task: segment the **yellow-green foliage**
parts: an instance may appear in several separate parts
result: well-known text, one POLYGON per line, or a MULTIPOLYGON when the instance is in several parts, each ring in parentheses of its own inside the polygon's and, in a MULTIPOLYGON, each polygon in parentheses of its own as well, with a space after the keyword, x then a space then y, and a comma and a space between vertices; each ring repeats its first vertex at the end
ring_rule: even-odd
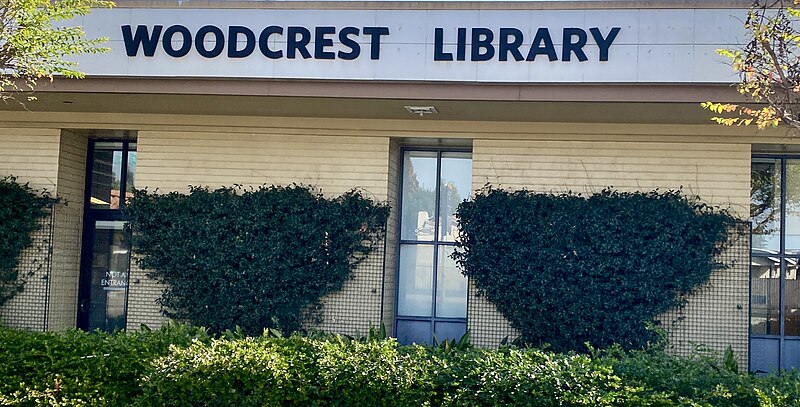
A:
POLYGON ((0 99, 6 99, 14 97, 8 92, 23 91, 32 91, 40 79, 51 79, 55 75, 62 75, 66 77, 79 78, 83 76, 77 65, 70 57, 81 54, 104 52, 106 48, 100 46, 107 38, 87 39, 81 26, 62 26, 63 22, 88 14, 91 8, 107 8, 113 5, 112 1, 94 0, 0 0, 0 69, 3 73, 0 77, 0 99))

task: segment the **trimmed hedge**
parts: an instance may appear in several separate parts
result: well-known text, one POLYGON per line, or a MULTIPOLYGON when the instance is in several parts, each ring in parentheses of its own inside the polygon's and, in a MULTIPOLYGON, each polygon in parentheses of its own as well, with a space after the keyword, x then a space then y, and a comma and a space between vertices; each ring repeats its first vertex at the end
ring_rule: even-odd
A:
POLYGON ((140 332, 111 334, 99 332, 89 333, 76 330, 61 332, 29 332, 0 328, 0 405, 32 406, 37 405, 94 406, 125 406, 142 393, 138 379, 149 370, 154 359, 168 354, 170 346, 185 347, 195 341, 210 342, 211 338, 206 334, 205 330, 184 325, 170 324, 157 331, 144 330, 140 332))
POLYGON ((584 351, 587 343, 599 348, 620 344, 627 349, 643 349, 657 338, 647 326, 659 315, 684 303, 686 296, 707 282, 713 271, 725 267, 714 258, 725 248, 730 230, 737 221, 726 212, 702 203, 699 198, 686 196, 679 191, 623 192, 607 190, 585 197, 574 193, 554 194, 498 190, 488 186, 476 194, 473 200, 462 203, 456 212, 461 231, 453 257, 481 295, 493 303, 520 333, 522 342, 538 346, 550 345, 555 351, 584 351))
POLYGON ((22 251, 32 244, 31 234, 41 227, 39 221, 49 215, 49 209, 59 200, 46 191, 37 191, 31 188, 28 183, 20 184, 15 176, 0 178, 0 305, 2 305, 23 289, 26 276, 19 277, 17 268, 22 251))
POLYGON ((587 354, 559 354, 541 350, 506 348, 486 350, 463 346, 432 347, 398 346, 396 341, 318 335, 314 338, 295 336, 284 338, 269 335, 245 337, 229 332, 218 339, 210 338, 204 330, 180 325, 169 325, 160 330, 114 335, 74 331, 59 333, 30 333, 0 329, 0 405, 19 406, 49 405, 70 406, 492 406, 787 406, 800 405, 800 373, 760 377, 735 373, 708 356, 686 359, 668 356, 660 352, 612 350, 587 354))
POLYGON ((331 200, 309 187, 294 185, 289 187, 266 186, 250 189, 238 187, 213 190, 191 186, 188 194, 176 193, 158 194, 139 189, 125 209, 133 229, 133 248, 140 266, 151 271, 149 275, 167 286, 160 301, 167 316, 207 327, 214 333, 239 326, 248 334, 260 334, 264 328, 277 328, 285 332, 301 330, 306 322, 320 306, 320 297, 340 290, 357 265, 366 258, 383 238, 389 208, 386 204, 376 203, 354 190, 331 200))

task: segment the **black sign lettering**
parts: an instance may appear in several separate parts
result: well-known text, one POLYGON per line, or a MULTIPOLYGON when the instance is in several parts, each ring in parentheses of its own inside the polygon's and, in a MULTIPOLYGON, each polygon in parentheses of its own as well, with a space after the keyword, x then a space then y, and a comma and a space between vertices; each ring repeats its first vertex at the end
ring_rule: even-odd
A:
POLYGON ((601 31, 596 27, 590 29, 590 31, 597 44, 600 51, 599 61, 608 61, 608 51, 611 45, 622 28, 618 27, 615 27, 611 29, 607 37, 603 37, 601 31))
POLYGON ((329 51, 325 51, 325 47, 333 47, 333 40, 329 38, 326 38, 326 35, 332 35, 336 33, 335 27, 315 27, 315 46, 314 59, 325 59, 330 60, 335 59, 336 55, 335 52, 329 51))
POLYGON ((524 58, 518 48, 523 44, 523 33, 519 29, 513 28, 500 28, 499 49, 499 61, 507 61, 509 52, 511 53, 515 61, 522 61, 524 58), (513 36, 514 38, 513 42, 509 42, 509 38, 513 36))
POLYGON ((363 27, 363 34, 371 36, 371 47, 370 58, 373 60, 378 60, 380 57, 380 46, 381 36, 385 35, 389 35, 389 31, 388 27, 363 27))
POLYGON ((494 36, 493 32, 487 28, 473 28, 472 31, 471 58, 472 61, 486 61, 490 60, 494 57, 495 51, 494 47, 492 43, 494 36))
MULTIPOLYGON (((185 56, 194 48, 196 53, 205 58, 216 58, 224 53, 229 58, 247 58, 253 54, 257 46, 263 56, 270 59, 297 59, 298 55, 304 59, 329 60, 355 60, 361 56, 359 37, 369 39, 370 60, 380 60, 382 38, 391 35, 388 27, 373 26, 363 27, 346 26, 339 30, 334 26, 321 26, 310 28, 299 26, 284 27, 272 25, 264 27, 258 35, 249 27, 234 25, 227 27, 227 31, 215 25, 204 25, 193 34, 186 26, 176 24, 165 28, 161 25, 153 25, 151 30, 145 25, 137 25, 134 31, 131 25, 122 25, 121 30, 126 53, 130 57, 137 57, 141 48, 144 57, 154 57, 160 42, 163 51, 169 56, 178 58, 185 56), (285 41, 270 42, 275 36, 285 36, 285 41)), ((529 41, 524 32, 518 28, 502 27, 497 31, 484 27, 456 27, 455 32, 455 50, 445 51, 445 43, 451 44, 453 32, 440 27, 434 27, 433 61, 468 61, 478 62, 494 60, 505 61, 535 61, 537 56, 544 55, 551 61, 559 61, 559 51, 556 44, 560 44, 560 60, 570 62, 574 58, 581 62, 589 60, 585 50, 589 44, 587 30, 576 27, 566 27, 562 29, 561 42, 555 42, 549 29, 545 27, 537 28, 526 54, 521 46, 529 41)), ((605 36, 597 26, 588 29, 598 49, 598 61, 608 61, 610 48, 621 31, 621 27, 612 27, 605 36)))
POLYGON ((533 42, 526 59, 528 61, 534 61, 537 55, 547 55, 550 61, 557 61, 557 56, 553 42, 548 29, 546 28, 539 28, 533 40, 533 42))
POLYGON ((255 40, 255 34, 249 28, 241 26, 230 26, 228 29, 228 50, 227 54, 229 58, 244 58, 252 54, 255 48, 256 41, 255 40), (244 48, 240 49, 238 47, 240 34, 245 36, 245 43, 244 48))
POLYGON ((444 30, 441 28, 435 28, 434 33, 434 61, 453 61, 453 53, 443 52, 443 42, 444 30))
POLYGON ((355 60, 360 54, 360 45, 350 37, 360 35, 360 30, 355 27, 344 27, 339 33, 339 40, 342 45, 350 49, 350 52, 338 51, 338 58, 346 60, 355 60))
POLYGON ((138 25, 134 34, 132 36, 131 25, 123 25, 122 27, 123 40, 125 45, 127 56, 132 57, 137 56, 139 48, 143 46, 144 56, 151 57, 154 55, 163 26, 154 24, 152 34, 148 34, 147 26, 143 25, 138 25))
POLYGON ((307 48, 308 44, 310 43, 311 35, 310 31, 304 27, 291 26, 287 28, 287 43, 286 58, 294 59, 298 50, 304 59, 308 59, 312 57, 307 48), (298 39, 298 34, 300 35, 298 39))
POLYGON ((580 62, 588 60, 582 48, 586 45, 587 39, 587 35, 585 31, 579 28, 563 28, 563 35, 562 61, 571 61, 571 55, 573 52, 580 62), (577 42, 572 42, 573 36, 577 36, 577 42))
POLYGON ((213 58, 219 56, 222 52, 225 46, 225 41, 223 32, 218 28, 207 24, 199 29, 195 37, 195 48, 200 55, 206 58, 213 58), (208 33, 213 35, 214 46, 209 51, 205 46, 205 39, 208 33))
POLYGON ((192 36, 189 30, 185 26, 179 25, 174 25, 167 28, 162 39, 162 45, 164 50, 169 56, 176 57, 183 57, 192 49, 192 36), (178 32, 182 38, 182 43, 179 49, 175 49, 173 46, 173 38, 178 32))
POLYGON ((259 47, 262 54, 267 57, 271 59, 279 59, 283 57, 283 50, 274 51, 269 48, 268 42, 270 36, 274 34, 283 35, 283 28, 276 26, 269 26, 264 29, 261 33, 259 37, 259 47))

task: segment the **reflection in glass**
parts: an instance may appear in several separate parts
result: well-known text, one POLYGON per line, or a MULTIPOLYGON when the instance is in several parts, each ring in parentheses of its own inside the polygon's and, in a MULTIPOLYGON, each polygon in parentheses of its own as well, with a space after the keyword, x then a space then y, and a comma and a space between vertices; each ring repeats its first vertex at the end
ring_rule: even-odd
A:
POLYGON ((434 335, 438 342, 441 342, 447 340, 460 340, 466 332, 466 323, 464 322, 436 321, 434 329, 434 335))
POLYGON ((439 221, 440 227, 440 239, 444 241, 454 242, 458 234, 458 225, 455 216, 458 205, 463 201, 469 198, 471 187, 472 161, 470 153, 466 153, 444 152, 442 156, 441 164, 440 201, 439 221))
POLYGON ((751 198, 750 213, 752 225, 752 248, 766 250, 776 253, 780 250, 780 218, 781 196, 781 163, 779 159, 754 159, 752 163, 751 176, 751 198))
POLYGON ((792 255, 800 255, 800 160, 791 159, 786 161, 785 166, 785 207, 784 211, 785 225, 785 253, 792 255))
POLYGON ((398 319, 397 324, 397 340, 402 345, 409 345, 413 344, 426 345, 432 344, 432 323, 428 320, 424 321, 412 320, 406 320, 398 319))
POLYGON ((404 155, 402 197, 402 211, 401 240, 415 240, 432 241, 435 227, 434 223, 436 199, 435 193, 436 189, 437 158, 436 152, 406 152, 404 155))
POLYGON ((400 252, 398 298, 398 315, 413 316, 432 316, 433 274, 433 245, 401 245, 400 252))
POLYGON ((751 259, 751 296, 750 300, 751 306, 751 334, 766 335, 780 335, 779 318, 780 296, 779 286, 780 278, 780 261, 777 257, 760 255, 754 253, 751 259))
POLYGON ((126 198, 125 200, 127 204, 133 196, 133 192, 135 187, 135 179, 137 159, 137 154, 135 150, 136 146, 133 142, 129 146, 127 162, 126 184, 125 191, 126 198))
POLYGON ((789 336, 800 336, 800 286, 798 283, 798 269, 800 266, 798 258, 787 258, 784 284, 784 335, 789 336))
POLYGON ((129 235, 123 228, 125 222, 117 221, 97 221, 95 224, 91 274, 91 300, 89 312, 88 330, 100 329, 106 331, 120 330, 125 328, 126 320, 126 315, 125 311, 130 261, 130 242, 129 235))
POLYGON ((438 246, 437 271, 436 302, 436 317, 465 318, 467 313, 467 279, 459 270, 454 260, 449 257, 454 251, 454 246, 438 246))
POLYGON ((96 142, 95 149, 92 161, 91 188, 91 195, 90 202, 91 208, 98 209, 119 209, 119 196, 121 183, 122 161, 122 149, 123 147, 121 142, 96 142))

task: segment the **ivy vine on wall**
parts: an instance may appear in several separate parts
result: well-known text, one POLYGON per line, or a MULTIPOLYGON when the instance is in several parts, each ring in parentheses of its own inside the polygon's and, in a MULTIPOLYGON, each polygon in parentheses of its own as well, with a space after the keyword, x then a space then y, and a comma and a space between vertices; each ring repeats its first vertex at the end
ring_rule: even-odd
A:
POLYGON ((59 201, 47 191, 37 191, 31 188, 28 183, 19 183, 17 178, 13 176, 8 176, 0 179, 0 305, 4 304, 24 288, 26 276, 20 276, 18 267, 22 251, 33 243, 31 235, 41 227, 40 220, 48 216, 53 205, 59 201))
POLYGON ((471 201, 462 203, 457 212, 461 230, 454 258, 482 295, 492 302, 520 333, 522 342, 539 346, 549 344, 556 351, 586 351, 586 342, 596 347, 605 347, 617 343, 628 349, 645 347, 654 338, 647 326, 657 315, 682 305, 686 296, 707 282, 713 271, 725 267, 714 259, 725 248, 731 227, 738 221, 727 212, 705 204, 697 197, 686 196, 681 191, 621 192, 607 189, 587 197, 572 193, 543 194, 526 191, 507 191, 487 186, 471 201))
POLYGON ((188 194, 176 193, 160 194, 137 190, 126 210, 133 232, 133 245, 140 266, 150 271, 149 275, 167 286, 160 301, 166 316, 207 327, 216 333, 239 325, 247 334, 260 334, 264 328, 277 328, 287 332, 301 330, 310 310, 316 306, 324 295, 340 290, 357 265, 369 255, 384 236, 389 207, 383 203, 376 203, 355 190, 330 200, 308 186, 263 186, 256 188, 228 187, 214 190, 191 186, 188 194))

